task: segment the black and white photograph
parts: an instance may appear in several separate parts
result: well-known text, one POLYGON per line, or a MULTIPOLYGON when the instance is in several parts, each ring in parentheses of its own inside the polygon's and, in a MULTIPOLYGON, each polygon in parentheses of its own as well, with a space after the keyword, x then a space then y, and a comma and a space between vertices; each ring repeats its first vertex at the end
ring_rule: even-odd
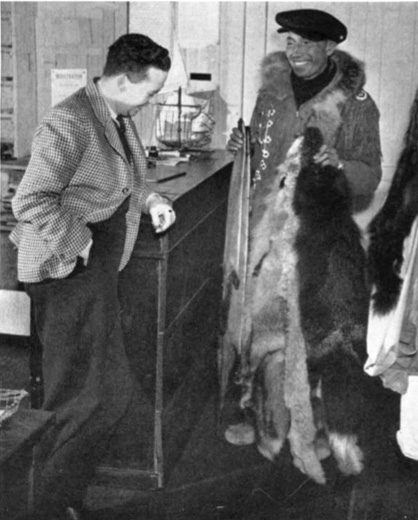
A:
POLYGON ((418 520, 418 1, 158 1, 5 1, 1 0, 0 366, 0 520, 418 520))

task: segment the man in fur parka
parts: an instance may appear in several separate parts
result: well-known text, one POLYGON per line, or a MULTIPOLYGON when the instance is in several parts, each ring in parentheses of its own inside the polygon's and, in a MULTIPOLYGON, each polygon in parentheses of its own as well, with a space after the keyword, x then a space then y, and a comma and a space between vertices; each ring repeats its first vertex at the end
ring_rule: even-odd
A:
MULTIPOLYGON (((308 320, 301 316, 299 259, 303 218, 303 204, 297 181, 300 172, 310 164, 317 176, 327 169, 330 181, 321 190, 306 188, 302 196, 311 197, 317 191, 323 199, 318 207, 321 212, 325 189, 344 202, 334 228, 336 235, 329 235, 327 244, 337 244, 337 249, 321 250, 322 255, 334 256, 334 267, 344 263, 346 257, 351 257, 339 272, 331 273, 335 280, 344 280, 346 288, 352 285, 349 277, 353 275, 353 301, 357 309, 352 316, 346 312, 340 321, 334 316, 330 319, 329 330, 323 331, 322 350, 334 351, 338 360, 347 353, 348 362, 357 365, 352 382, 360 380, 363 359, 357 359, 359 345, 365 336, 368 292, 362 276, 365 259, 360 243, 360 234, 351 220, 351 213, 357 202, 364 202, 376 189, 381 179, 381 155, 378 108, 364 89, 365 75, 363 64, 345 52, 335 49, 347 37, 347 28, 338 20, 324 11, 305 9, 278 13, 275 18, 286 38, 286 50, 266 56, 262 64, 262 82, 251 121, 252 179, 248 264, 244 335, 240 345, 233 345, 240 357, 240 380, 243 391, 241 406, 253 409, 255 417, 254 438, 261 453, 272 461, 288 438, 295 465, 318 482, 325 483, 325 478, 320 461, 331 449, 343 474, 356 474, 362 470, 362 456, 351 423, 356 423, 354 396, 351 400, 350 426, 343 425, 342 432, 330 431, 321 412, 314 415, 315 402, 321 402, 321 377, 315 379, 315 389, 309 371, 310 333, 305 326, 308 320), (302 137, 310 127, 318 128, 321 141, 317 149, 307 151, 302 137), (320 445, 318 433, 322 428, 327 432, 329 444, 320 445), (342 259, 335 262, 336 254, 342 259)), ((234 424, 226 433, 227 440, 238 443, 250 442, 252 436, 234 424)), ((238 128, 234 128, 226 147, 234 153, 243 147, 243 136, 238 128)), ((334 403, 334 411, 343 424, 345 412, 334 403)), ((351 379, 341 372, 333 378, 342 381, 351 379)), ((337 393, 344 395, 346 389, 336 384, 337 393)), ((311 279, 324 274, 310 272, 311 279)), ((323 219, 323 226, 330 222, 331 218, 323 219)), ((332 282, 324 278, 324 288, 332 282)), ((339 364, 344 371, 345 361, 339 364)), ((329 309, 334 302, 327 301, 329 309)), ((313 198, 308 205, 312 209, 313 198)))

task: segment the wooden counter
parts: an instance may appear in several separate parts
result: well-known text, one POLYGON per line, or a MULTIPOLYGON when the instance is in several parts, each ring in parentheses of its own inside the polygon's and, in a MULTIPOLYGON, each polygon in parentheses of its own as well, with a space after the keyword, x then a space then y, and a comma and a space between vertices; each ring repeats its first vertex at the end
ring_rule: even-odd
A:
POLYGON ((122 316, 127 350, 138 385, 138 392, 141 396, 138 413, 141 418, 136 425, 128 425, 120 446, 115 445, 99 471, 97 484, 139 489, 162 487, 181 454, 211 392, 217 391, 217 335, 221 294, 223 254, 228 191, 232 168, 231 155, 226 152, 216 151, 198 160, 172 168, 158 166, 148 172, 151 179, 181 171, 187 171, 185 176, 163 183, 155 183, 155 190, 172 198, 177 218, 175 225, 162 236, 155 235, 149 219, 142 221, 139 236, 130 262, 121 274, 122 316))
POLYGON ((122 319, 127 351, 136 380, 138 397, 137 422, 125 425, 118 440, 113 443, 97 475, 95 486, 145 489, 163 487, 167 477, 179 458, 202 411, 210 392, 217 391, 217 335, 221 294, 223 253, 228 192, 233 157, 227 151, 212 151, 174 167, 164 166, 157 162, 157 167, 148 169, 148 179, 152 188, 171 199, 177 216, 176 224, 162 236, 154 233, 149 217, 143 217, 138 238, 131 260, 120 276, 120 288, 122 304, 122 319), (186 175, 166 182, 155 182, 163 177, 186 171, 186 175))

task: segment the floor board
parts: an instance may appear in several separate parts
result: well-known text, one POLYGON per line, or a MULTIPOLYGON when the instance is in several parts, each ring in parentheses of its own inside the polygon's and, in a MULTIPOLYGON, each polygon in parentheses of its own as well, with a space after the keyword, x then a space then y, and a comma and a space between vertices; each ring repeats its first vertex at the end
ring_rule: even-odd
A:
MULTIPOLYGON (((165 489, 152 492, 112 490, 98 492, 88 505, 95 511, 97 520, 148 520, 152 519, 187 520, 418 520, 418 462, 403 457, 396 443, 399 399, 397 395, 376 385, 373 411, 369 419, 365 470, 360 476, 348 478, 340 475, 333 460, 329 459, 323 462, 328 480, 325 486, 317 485, 293 467, 289 451, 286 446, 275 463, 270 463, 260 455, 254 446, 235 447, 227 443, 219 433, 216 422, 217 412, 215 397, 209 401, 200 420, 168 481, 165 489)), ((17 339, 0 337, 0 385, 5 388, 27 388, 29 374, 28 355, 23 343, 17 339)))

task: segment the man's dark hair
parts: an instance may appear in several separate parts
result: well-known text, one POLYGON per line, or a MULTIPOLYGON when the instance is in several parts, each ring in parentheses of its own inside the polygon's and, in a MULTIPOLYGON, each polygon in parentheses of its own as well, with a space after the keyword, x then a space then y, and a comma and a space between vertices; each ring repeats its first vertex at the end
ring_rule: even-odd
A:
POLYGON ((103 73, 104 76, 114 76, 123 73, 133 76, 136 78, 145 76, 150 67, 154 67, 164 71, 168 71, 171 65, 171 61, 168 50, 161 46, 145 35, 131 33, 122 36, 115 41, 109 48, 106 62, 103 73))

